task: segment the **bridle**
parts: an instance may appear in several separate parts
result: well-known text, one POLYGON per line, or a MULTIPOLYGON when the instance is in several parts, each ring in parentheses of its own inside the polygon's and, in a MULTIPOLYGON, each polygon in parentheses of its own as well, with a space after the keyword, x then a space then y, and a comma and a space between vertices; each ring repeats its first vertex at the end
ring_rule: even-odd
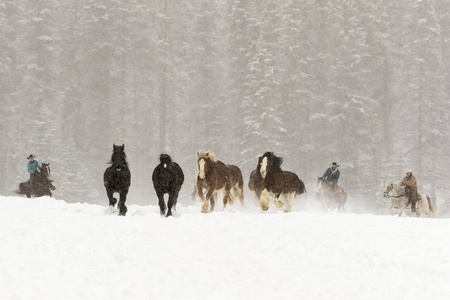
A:
POLYGON ((392 183, 385 189, 388 190, 384 192, 384 197, 389 198, 399 198, 407 196, 404 194, 393 196, 395 195, 389 195, 389 194, 393 189, 393 185, 392 183))

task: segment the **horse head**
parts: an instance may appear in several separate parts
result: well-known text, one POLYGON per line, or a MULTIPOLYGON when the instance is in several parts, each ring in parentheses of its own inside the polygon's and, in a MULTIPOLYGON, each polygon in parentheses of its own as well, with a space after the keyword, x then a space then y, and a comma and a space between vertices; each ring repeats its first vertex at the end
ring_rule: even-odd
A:
POLYGON ((318 176, 317 179, 317 186, 318 190, 321 190, 325 180, 323 177, 318 176))
POLYGON ((383 197, 391 197, 391 196, 395 197, 402 196, 400 195, 404 194, 404 188, 396 181, 392 179, 387 181, 386 181, 383 193, 383 197), (389 194, 393 191, 394 195, 389 194))
POLYGON ((114 143, 113 145, 113 152, 112 154, 110 163, 119 169, 124 166, 129 167, 127 162, 126 159, 127 158, 125 153, 124 150, 124 144, 121 146, 116 146, 114 143))
POLYGON ((41 172, 41 174, 46 175, 44 176, 49 177, 51 176, 50 163, 42 163, 41 172))
POLYGON ((209 151, 203 151, 197 153, 198 161, 198 177, 201 179, 205 179, 206 175, 210 168, 210 164, 217 161, 217 160, 214 154, 209 151))
POLYGON ((281 165, 283 161, 283 159, 274 155, 273 152, 267 152, 262 156, 262 160, 260 169, 260 173, 263 178, 265 178, 270 171, 279 170, 281 171, 281 165))
POLYGON ((165 168, 170 167, 172 165, 172 161, 171 157, 167 154, 161 154, 160 157, 160 164, 165 168))
POLYGON ((332 184, 325 179, 324 177, 319 177, 318 175, 317 185, 317 189, 320 191, 324 189, 326 189, 330 191, 332 191, 332 184))

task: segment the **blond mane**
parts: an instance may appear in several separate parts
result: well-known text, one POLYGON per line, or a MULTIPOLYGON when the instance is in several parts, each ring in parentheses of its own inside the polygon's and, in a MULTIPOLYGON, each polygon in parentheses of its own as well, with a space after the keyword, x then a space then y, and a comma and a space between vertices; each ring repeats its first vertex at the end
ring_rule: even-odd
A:
POLYGON ((212 152, 208 151, 201 151, 197 152, 197 155, 198 159, 205 158, 210 158, 211 161, 216 162, 218 161, 216 157, 212 152))

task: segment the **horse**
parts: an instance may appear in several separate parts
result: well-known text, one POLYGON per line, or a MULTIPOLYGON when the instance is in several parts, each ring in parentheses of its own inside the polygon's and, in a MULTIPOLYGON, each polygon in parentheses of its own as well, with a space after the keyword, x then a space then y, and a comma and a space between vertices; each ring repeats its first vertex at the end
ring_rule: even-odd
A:
POLYGON ((168 208, 166 217, 172 216, 172 206, 176 211, 176 207, 178 195, 184 181, 184 174, 181 168, 177 163, 172 161, 171 157, 167 154, 161 154, 159 160, 160 158, 160 163, 155 168, 152 175, 152 180, 155 191, 159 200, 160 213, 163 217, 166 213, 166 209, 168 208), (164 193, 169 195, 168 201, 166 206, 164 199, 164 193))
POLYGON ((51 175, 50 163, 43 163, 41 167, 40 172, 36 172, 32 175, 34 180, 29 180, 25 182, 19 183, 19 189, 15 192, 20 195, 26 195, 28 199, 33 196, 36 197, 49 196, 53 196, 51 191, 57 189, 52 183, 53 181, 49 179, 51 175))
POLYGON ((345 210, 344 205, 347 199, 347 193, 340 187, 338 187, 338 191, 333 191, 333 185, 322 177, 318 177, 317 184, 317 196, 319 200, 322 205, 323 209, 327 210, 331 207, 333 200, 337 203, 338 207, 338 211, 345 210))
MULTIPOLYGON (((383 197, 387 198, 391 198, 391 202, 385 212, 385 216, 392 208, 398 209, 398 216, 400 217, 405 209, 411 209, 411 203, 408 204, 408 199, 407 199, 404 186, 401 186, 399 182, 391 179, 386 182, 383 193, 383 197)), ((419 209, 426 214, 429 218, 436 218, 437 216, 431 204, 430 196, 423 194, 419 195, 419 199, 416 205, 415 213, 418 218, 420 216, 419 209)))
POLYGON ((268 210, 271 198, 274 196, 274 204, 279 208, 285 206, 283 202, 279 201, 280 197, 286 198, 287 206, 284 212, 287 213, 291 211, 292 205, 292 201, 295 196, 306 192, 305 186, 304 184, 295 173, 281 170, 281 166, 283 159, 274 155, 272 152, 266 152, 262 157, 262 161, 260 171, 261 176, 264 180, 264 188, 261 194, 260 201, 260 205, 263 211, 268 210))
POLYGON ((262 191, 263 191, 264 187, 264 179, 261 175, 260 171, 262 160, 262 156, 259 156, 258 161, 258 163, 255 170, 252 171, 250 175, 248 184, 249 190, 254 192, 255 194, 255 198, 259 204, 262 191))
POLYGON ((113 193, 119 193, 120 197, 117 207, 119 211, 119 216, 125 216, 127 211, 125 204, 128 191, 131 184, 131 174, 124 150, 124 145, 120 146, 113 145, 113 151, 110 162, 111 166, 106 169, 104 173, 104 185, 106 189, 108 200, 109 198, 109 204, 111 211, 114 211, 114 208, 117 202, 117 199, 113 197, 113 193))
POLYGON ((224 209, 228 203, 232 206, 235 198, 239 198, 240 202, 244 207, 243 184, 243 178, 241 170, 236 166, 232 165, 228 165, 217 159, 213 153, 204 151, 197 153, 197 159, 198 173, 196 178, 197 186, 197 195, 203 203, 201 213, 205 213, 214 211, 215 203, 217 200, 217 195, 220 190, 223 190, 223 204, 224 209), (204 189, 207 191, 205 196, 204 189))

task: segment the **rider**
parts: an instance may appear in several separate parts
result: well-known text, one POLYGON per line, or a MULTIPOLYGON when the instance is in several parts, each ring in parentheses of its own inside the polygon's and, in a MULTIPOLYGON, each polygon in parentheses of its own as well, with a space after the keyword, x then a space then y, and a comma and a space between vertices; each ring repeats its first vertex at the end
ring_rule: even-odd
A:
POLYGON ((27 169, 30 174, 30 179, 29 181, 31 186, 33 183, 34 177, 36 176, 41 168, 41 167, 40 163, 36 160, 34 158, 36 157, 32 154, 31 154, 26 158, 29 160, 27 164, 27 169))
POLYGON ((414 175, 412 175, 412 170, 410 169, 406 169, 405 171, 406 175, 404 179, 401 181, 400 185, 405 186, 405 192, 408 199, 407 207, 410 203, 411 205, 411 211, 415 213, 416 207, 416 203, 418 200, 418 192, 417 183, 416 179, 414 175))
POLYGON ((332 162, 331 167, 328 168, 323 175, 323 178, 327 181, 331 183, 332 185, 333 190, 336 192, 338 191, 338 186, 337 184, 340 176, 340 172, 338 169, 339 165, 335 162, 332 162))

